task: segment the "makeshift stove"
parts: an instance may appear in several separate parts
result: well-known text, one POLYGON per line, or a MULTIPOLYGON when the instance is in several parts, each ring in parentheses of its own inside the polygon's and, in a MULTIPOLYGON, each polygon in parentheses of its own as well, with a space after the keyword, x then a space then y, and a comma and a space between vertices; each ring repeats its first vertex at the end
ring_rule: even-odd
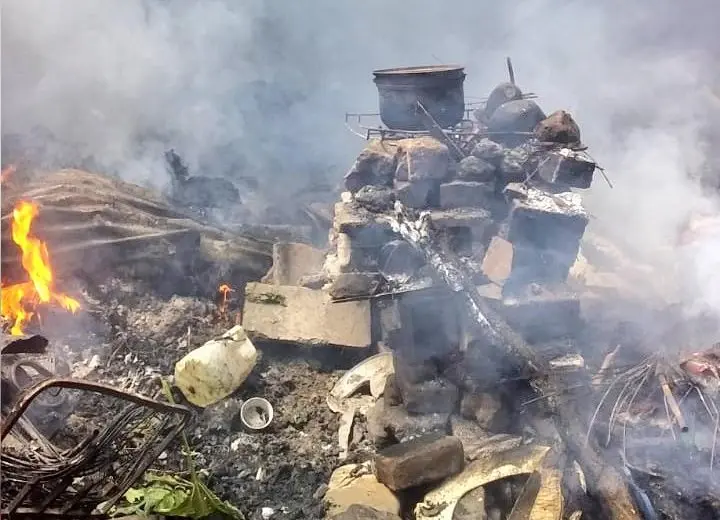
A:
POLYGON ((367 114, 354 115, 370 143, 345 177, 347 192, 336 206, 327 271, 336 285, 365 286, 387 282, 383 296, 372 295, 379 301, 382 343, 395 354, 395 383, 409 413, 448 413, 457 406, 462 388, 496 384, 486 371, 472 370, 459 360, 472 352, 471 324, 461 323, 456 294, 445 283, 430 280, 455 262, 473 287, 485 283, 485 291, 501 290, 498 305, 512 322, 522 322, 527 331, 534 327, 527 318, 535 314, 534 340, 550 340, 571 332, 579 317, 579 304, 561 288, 575 262, 588 219, 579 196, 569 188, 589 188, 596 165, 584 153, 578 127, 567 112, 559 111, 547 118, 539 106, 514 83, 514 72, 508 59, 510 82, 498 85, 482 106, 467 111, 463 98, 464 69, 453 66, 418 67, 375 71, 375 80, 380 96, 380 118, 385 126, 369 127, 361 125, 367 114), (492 263, 502 242, 509 243, 512 257, 508 279, 488 284, 482 270, 483 262, 492 263), (411 286, 424 278, 429 289, 414 291, 411 286), (431 248, 447 257, 441 261, 431 248), (425 222, 412 230, 413 222, 425 222))
MULTIPOLYGON (((634 368, 625 372, 617 359, 605 359, 609 330, 588 341, 589 328, 582 316, 577 284, 569 282, 590 217, 577 190, 590 188, 597 167, 581 142, 579 128, 568 113, 559 110, 548 117, 530 95, 524 95, 513 80, 498 85, 483 104, 470 113, 462 100, 463 68, 442 66, 375 71, 380 98, 380 114, 347 114, 347 126, 369 142, 345 176, 345 191, 335 205, 327 252, 302 244, 275 244, 272 270, 263 280, 246 286, 242 326, 253 341, 343 347, 345 352, 376 346, 379 351, 346 373, 329 393, 328 406, 341 417, 338 434, 341 460, 353 463, 368 438, 373 461, 341 466, 332 476, 326 501, 352 518, 345 498, 356 485, 359 497, 371 489, 381 498, 368 505, 395 515, 403 509, 398 500, 411 502, 415 519, 486 517, 579 518, 580 512, 599 511, 597 518, 637 518, 655 513, 638 481, 642 474, 631 455, 615 463, 608 444, 596 442, 596 434, 637 419, 639 403, 663 394, 674 410, 674 396, 692 382, 684 365, 711 377, 714 365, 682 364, 674 357, 646 359, 622 358, 634 368), (601 364, 617 376, 598 379, 590 367, 601 364), (597 408, 593 416, 579 402, 597 408), (595 400, 594 386, 603 389, 595 400)), ((693 510, 708 511, 695 496, 713 496, 706 489, 688 494, 693 510)), ((669 412, 663 431, 668 433, 680 419, 669 412)), ((659 490, 654 497, 672 510, 659 490)), ((643 352, 647 347, 628 346, 628 352, 643 352)), ((371 513, 359 506, 354 515, 371 513)))

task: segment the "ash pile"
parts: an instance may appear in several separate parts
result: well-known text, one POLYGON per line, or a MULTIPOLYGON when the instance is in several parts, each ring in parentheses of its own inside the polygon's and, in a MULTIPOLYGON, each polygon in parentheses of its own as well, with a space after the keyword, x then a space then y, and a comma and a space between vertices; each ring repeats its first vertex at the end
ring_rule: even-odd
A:
MULTIPOLYGON (((202 220, 204 200, 190 197, 191 215, 158 195, 88 172, 65 170, 25 186, 2 209, 13 224, 13 242, 3 243, 3 273, 26 271, 31 281, 3 286, 3 318, 10 318, 2 362, 3 513, 84 517, 134 513, 178 517, 378 519, 586 519, 720 518, 720 501, 714 475, 720 372, 715 323, 638 294, 638 283, 626 281, 620 273, 648 271, 625 258, 620 249, 592 234, 580 190, 589 189, 599 168, 585 149, 578 125, 567 111, 543 112, 534 95, 520 90, 508 59, 509 82, 498 85, 480 106, 465 104, 463 67, 416 67, 375 71, 381 113, 345 116, 349 127, 369 141, 344 178, 344 190, 327 213, 328 247, 318 249, 316 229, 298 239, 271 242, 202 220), (102 323, 95 333, 48 340, 40 336, 17 337, 35 324, 22 296, 40 286, 68 309, 102 323), (25 259, 30 243, 54 278, 43 277, 4 252, 19 246, 25 259), (56 347, 73 341, 88 349, 79 357, 56 347), (83 280, 65 294, 53 285, 64 279, 83 280), (33 217, 48 244, 34 236, 33 217)), ((168 162, 181 185, 192 187, 178 154, 169 151, 168 162)), ((51 332, 60 317, 43 315, 42 329, 51 332)))

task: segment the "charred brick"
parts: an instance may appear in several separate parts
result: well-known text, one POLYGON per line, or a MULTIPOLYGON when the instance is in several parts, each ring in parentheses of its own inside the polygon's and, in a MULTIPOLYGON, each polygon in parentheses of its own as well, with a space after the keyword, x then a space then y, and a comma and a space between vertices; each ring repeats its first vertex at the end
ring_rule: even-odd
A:
POLYGON ((345 185, 347 190, 353 193, 368 185, 373 185, 388 186, 392 184, 392 180, 397 166, 397 148, 395 144, 387 141, 373 140, 368 145, 360 154, 351 168, 345 176, 345 185))
POLYGON ((368 433, 373 443, 379 447, 386 446, 395 442, 404 442, 428 433, 435 433, 448 434, 450 414, 440 414, 436 413, 423 415, 411 414, 402 406, 390 406, 386 400, 381 399, 367 412, 367 421, 368 433))
POLYGON ((379 273, 369 272, 355 272, 353 273, 343 273, 337 276, 330 286, 328 290, 333 299, 341 299, 355 297, 368 297, 373 295, 380 289, 382 282, 382 277, 379 273))
POLYGON ((529 295, 515 299, 505 299, 498 309, 505 318, 510 326, 519 332, 529 341, 534 343, 568 336, 576 333, 582 325, 582 320, 580 300, 575 294, 555 294, 547 292, 536 295, 529 295))
POLYGON ((408 383, 400 378, 396 379, 405 408, 412 414, 447 413, 453 412, 457 406, 460 396, 460 392, 457 386, 454 385, 444 379, 438 378, 418 383, 408 383))
POLYGON ((386 277, 390 279, 414 276, 417 272, 425 263, 425 261, 423 253, 404 240, 394 240, 384 245, 380 251, 378 259, 379 271, 386 277))
POLYGON ((390 210, 393 206, 395 201, 395 195, 391 188, 383 186, 367 185, 358 190, 355 196, 355 201, 361 206, 373 212, 378 213, 390 210))
POLYGON ((572 151, 568 149, 564 149, 558 152, 549 152, 538 167, 538 173, 540 178, 550 183, 581 189, 586 189, 591 186, 594 174, 596 168, 596 164, 580 153, 572 151))
POLYGON ((438 481, 458 473, 464 468, 464 454, 461 441, 457 438, 435 434, 429 434, 413 440, 386 448, 375 456, 375 470, 378 480, 394 491, 398 491, 438 481))
POLYGON ((439 181, 431 179, 417 180, 411 182, 401 181, 395 181, 395 191, 397 200, 401 202, 405 207, 416 209, 424 209, 428 207, 437 206, 437 199, 439 199, 439 181))
POLYGON ((495 183, 460 181, 454 181, 440 185, 440 205, 442 209, 450 209, 468 207, 489 208, 495 204, 503 200, 495 194, 495 183))

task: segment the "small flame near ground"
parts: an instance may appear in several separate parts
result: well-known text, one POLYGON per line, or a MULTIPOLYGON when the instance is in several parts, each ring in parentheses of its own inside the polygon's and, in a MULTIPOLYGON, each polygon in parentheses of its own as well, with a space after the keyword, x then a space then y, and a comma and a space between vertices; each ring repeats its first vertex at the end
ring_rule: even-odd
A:
POLYGON ((21 201, 16 206, 13 212, 12 231, 12 238, 22 252, 22 265, 30 280, 26 282, 9 285, 2 285, 1 290, 0 315, 4 318, 13 323, 10 331, 11 335, 24 335, 23 326, 35 315, 40 304, 54 303, 73 313, 79 311, 80 305, 78 301, 64 294, 54 291, 54 281, 48 251, 46 244, 30 234, 30 229, 33 221, 39 212, 37 205, 31 202, 21 201))
POLYGON ((223 315, 227 309, 228 297, 229 293, 233 291, 232 287, 227 284, 222 284, 218 287, 218 291, 221 297, 219 308, 220 311, 223 315))

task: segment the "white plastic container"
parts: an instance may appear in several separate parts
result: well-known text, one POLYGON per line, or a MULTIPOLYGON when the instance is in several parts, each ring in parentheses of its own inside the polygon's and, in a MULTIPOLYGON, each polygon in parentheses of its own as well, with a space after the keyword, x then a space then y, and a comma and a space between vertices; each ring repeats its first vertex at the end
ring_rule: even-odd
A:
POLYGON ((247 337, 242 326, 238 325, 228 331, 220 338, 211 340, 188 354, 176 363, 174 376, 176 385, 190 402, 200 407, 204 407, 222 400, 236 390, 245 380, 249 375, 257 362, 258 352, 252 343, 247 337))

